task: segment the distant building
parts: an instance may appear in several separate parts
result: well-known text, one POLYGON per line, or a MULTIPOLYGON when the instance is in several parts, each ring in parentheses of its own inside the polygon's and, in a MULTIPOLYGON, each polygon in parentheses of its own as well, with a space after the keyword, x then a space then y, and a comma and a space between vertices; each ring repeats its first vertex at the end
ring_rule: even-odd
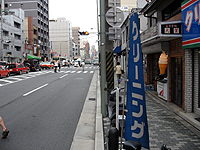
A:
POLYGON ((73 50, 73 57, 77 55, 80 55, 80 36, 78 32, 80 29, 80 27, 72 27, 72 31, 73 41, 75 44, 75 46, 73 50))
POLYGON ((33 18, 31 17, 25 17, 25 22, 24 20, 25 26, 25 49, 27 52, 27 54, 35 55, 40 56, 39 45, 38 43, 37 28, 34 24, 33 26, 33 18))
POLYGON ((137 0, 121 0, 121 7, 123 8, 127 8, 130 12, 132 8, 137 8, 137 0))
POLYGON ((25 16, 26 17, 32 17, 33 19, 33 23, 38 29, 38 39, 37 44, 39 44, 40 45, 39 50, 39 52, 42 58, 42 61, 45 57, 48 61, 49 56, 50 58, 49 47, 49 0, 27 0, 4 0, 5 2, 5 10, 7 11, 11 9, 15 9, 20 8, 24 10, 25 16))
POLYGON ((67 59, 72 59, 73 55, 73 51, 72 46, 73 48, 72 37, 72 29, 71 22, 66 20, 66 18, 57 18, 57 20, 49 20, 49 38, 51 45, 52 51, 55 52, 59 53, 60 56, 67 57, 67 59))
POLYGON ((0 37, 2 40, 0 52, 1 60, 3 60, 9 62, 22 62, 24 59, 23 54, 25 49, 25 45, 24 22, 24 11, 21 9, 10 9, 10 11, 5 15, 3 15, 3 20, 1 25, 1 29, 3 32, 3 37, 0 37))

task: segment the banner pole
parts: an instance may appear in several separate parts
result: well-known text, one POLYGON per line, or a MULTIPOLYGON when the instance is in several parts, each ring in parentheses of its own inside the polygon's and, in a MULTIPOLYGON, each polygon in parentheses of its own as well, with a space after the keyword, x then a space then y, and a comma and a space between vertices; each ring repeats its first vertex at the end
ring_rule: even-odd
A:
POLYGON ((130 51, 129 44, 129 34, 130 30, 129 32, 130 24, 130 16, 132 15, 129 15, 128 26, 128 31, 127 40, 128 38, 127 42, 126 53, 126 57, 125 68, 126 66, 125 71, 125 76, 124 83, 125 81, 124 88, 124 96, 123 94, 124 98, 123 105, 122 120, 121 133, 120 143, 121 147, 120 145, 120 150, 122 149, 122 139, 124 136, 124 126, 125 118, 124 120, 125 114, 124 115, 126 101, 127 85, 127 77, 128 67, 128 63, 129 49, 130 51))

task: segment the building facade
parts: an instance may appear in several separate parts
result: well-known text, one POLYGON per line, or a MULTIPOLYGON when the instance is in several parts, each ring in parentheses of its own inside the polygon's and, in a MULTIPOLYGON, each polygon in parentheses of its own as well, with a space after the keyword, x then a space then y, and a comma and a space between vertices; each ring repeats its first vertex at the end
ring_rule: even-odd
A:
POLYGON ((80 36, 78 32, 80 29, 80 27, 72 27, 72 31, 73 41, 75 44, 73 51, 73 57, 78 56, 80 56, 80 36))
MULTIPOLYGON (((200 92, 199 79, 200 81, 199 66, 199 45, 195 45, 194 47, 188 47, 184 48, 183 35, 187 32, 182 29, 185 25, 185 21, 182 20, 183 14, 181 10, 181 4, 189 2, 190 4, 190 0, 172 0, 166 1, 158 0, 154 0, 146 4, 142 11, 144 15, 148 18, 148 29, 141 33, 142 52, 147 55, 147 80, 146 84, 150 84, 154 86, 154 90, 157 91, 158 95, 165 100, 172 102, 187 112, 192 112, 198 114, 200 113, 200 92), (168 64, 166 72, 164 76, 166 84, 158 78, 160 73, 158 61, 160 56, 163 51, 168 55, 168 64)), ((193 26, 193 23, 190 25, 193 26)))
POLYGON ((1 47, 2 47, 0 52, 1 56, 1 60, 3 60, 9 62, 22 62, 24 59, 23 55, 25 47, 25 39, 24 28, 25 30, 24 23, 24 11, 21 9, 12 9, 3 15, 3 19, 1 22, 1 32, 2 30, 1 37, 2 41, 1 43, 1 47))
POLYGON ((24 21, 25 25, 25 52, 28 54, 39 56, 40 56, 39 44, 36 43, 38 43, 37 28, 34 24, 33 26, 33 21, 32 17, 25 17, 25 23, 24 21))
POLYGON ((44 60, 44 58, 48 60, 50 56, 49 49, 49 0, 9 0, 4 0, 5 2, 5 10, 9 11, 10 9, 19 8, 23 9, 25 13, 25 17, 32 17, 33 19, 33 24, 37 27, 38 31, 38 39, 37 44, 41 45, 40 46, 38 49, 41 56, 42 60, 44 60))
POLYGON ((54 52, 60 53, 59 54, 60 56, 65 57, 68 59, 72 59, 73 55, 73 50, 72 33, 72 27, 71 22, 67 21, 66 18, 57 18, 57 20, 50 20, 49 23, 49 37, 53 53, 54 52))

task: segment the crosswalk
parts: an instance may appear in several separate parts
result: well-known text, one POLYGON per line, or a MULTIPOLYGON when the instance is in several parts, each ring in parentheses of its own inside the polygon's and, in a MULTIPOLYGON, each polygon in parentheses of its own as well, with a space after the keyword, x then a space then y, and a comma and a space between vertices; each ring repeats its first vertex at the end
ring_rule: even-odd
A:
MULTIPOLYGON (((50 70, 44 70, 36 72, 29 72, 28 74, 16 75, 4 78, 0 78, 0 87, 3 86, 13 83, 17 82, 31 78, 33 78, 41 75, 48 74, 54 74, 54 70, 52 69, 50 70)), ((82 68, 78 67, 77 68, 73 67, 69 68, 61 68, 61 71, 56 72, 59 74, 85 74, 90 73, 88 74, 93 74, 95 70, 97 70, 98 67, 87 67, 83 68, 86 70, 82 71, 82 68)))

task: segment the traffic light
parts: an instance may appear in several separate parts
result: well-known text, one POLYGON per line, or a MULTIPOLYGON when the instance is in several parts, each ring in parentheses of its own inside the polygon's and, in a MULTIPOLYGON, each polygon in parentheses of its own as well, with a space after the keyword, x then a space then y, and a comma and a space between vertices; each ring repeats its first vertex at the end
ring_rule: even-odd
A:
POLYGON ((83 31, 83 32, 78 31, 80 35, 88 35, 90 34, 86 31, 83 31))

